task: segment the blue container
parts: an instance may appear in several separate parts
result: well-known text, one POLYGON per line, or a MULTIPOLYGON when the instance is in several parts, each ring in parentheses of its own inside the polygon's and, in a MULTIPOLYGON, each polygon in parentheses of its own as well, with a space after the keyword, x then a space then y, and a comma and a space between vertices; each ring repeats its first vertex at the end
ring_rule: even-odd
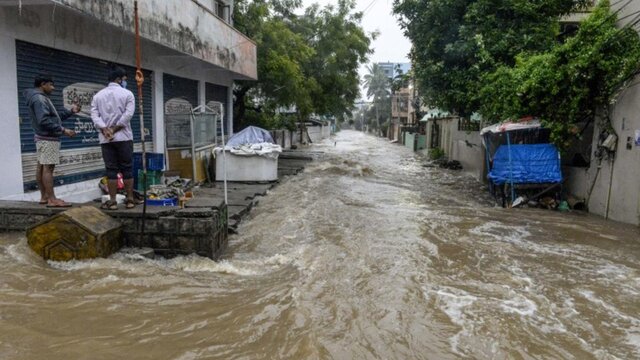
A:
MULTIPOLYGON (((160 153, 146 153, 147 165, 147 170, 154 171, 160 171, 164 169, 164 154, 160 153)), ((138 190, 138 176, 137 176, 139 170, 142 170, 142 152, 133 152, 132 167, 134 178, 134 188, 138 190)))
MULTIPOLYGON (((159 171, 164 169, 164 154, 160 153, 146 153, 147 166, 147 170, 159 171)), ((136 152, 133 155, 133 168, 134 170, 138 169, 142 169, 142 153, 136 152)))
POLYGON ((178 204, 178 198, 170 198, 166 199, 147 199, 145 203, 149 206, 177 206, 178 204))

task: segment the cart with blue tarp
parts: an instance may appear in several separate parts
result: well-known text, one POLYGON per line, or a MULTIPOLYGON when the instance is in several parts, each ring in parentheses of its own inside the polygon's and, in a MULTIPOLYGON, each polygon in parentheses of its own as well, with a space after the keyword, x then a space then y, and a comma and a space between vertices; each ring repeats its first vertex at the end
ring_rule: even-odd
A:
POLYGON ((529 118, 516 121, 511 121, 493 125, 482 129, 481 133, 486 151, 485 156, 487 164, 489 185, 490 190, 498 202, 504 207, 516 206, 525 201, 531 200, 535 201, 543 195, 557 200, 560 194, 563 180, 561 169, 560 154, 556 147, 549 143, 549 130, 542 128, 540 122, 533 118, 529 118))

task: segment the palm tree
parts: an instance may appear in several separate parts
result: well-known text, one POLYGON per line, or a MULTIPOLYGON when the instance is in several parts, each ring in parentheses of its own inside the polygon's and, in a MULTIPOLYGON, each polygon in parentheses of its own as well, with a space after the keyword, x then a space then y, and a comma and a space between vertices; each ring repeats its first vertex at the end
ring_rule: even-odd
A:
POLYGON ((368 98, 373 98, 374 107, 376 111, 376 120, 377 128, 380 129, 380 116, 379 112, 380 104, 389 98, 390 94, 390 89, 391 83, 389 78, 385 74, 382 68, 378 64, 374 64, 367 67, 368 73, 363 76, 363 86, 368 90, 366 94, 368 98))

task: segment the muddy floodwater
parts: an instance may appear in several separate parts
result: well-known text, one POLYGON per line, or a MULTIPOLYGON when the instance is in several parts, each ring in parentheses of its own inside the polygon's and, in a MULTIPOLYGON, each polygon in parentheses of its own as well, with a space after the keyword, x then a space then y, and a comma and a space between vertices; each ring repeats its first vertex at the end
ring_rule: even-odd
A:
POLYGON ((47 263, 31 252, 22 234, 0 234, 0 359, 500 359, 640 359, 640 228, 609 221, 582 213, 561 213, 544 210, 509 210, 495 207, 483 186, 462 173, 423 166, 427 160, 399 145, 354 131, 343 131, 330 141, 313 145, 312 150, 325 152, 324 160, 311 163, 304 172, 273 189, 240 225, 238 235, 231 236, 228 251, 218 263, 196 255, 156 261, 121 252, 109 258, 85 262, 47 263))

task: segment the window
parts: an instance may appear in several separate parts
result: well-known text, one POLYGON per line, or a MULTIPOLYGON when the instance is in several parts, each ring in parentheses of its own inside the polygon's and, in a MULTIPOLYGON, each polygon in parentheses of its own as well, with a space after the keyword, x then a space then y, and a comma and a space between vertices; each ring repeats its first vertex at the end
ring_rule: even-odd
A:
POLYGON ((216 15, 222 19, 227 22, 229 21, 228 17, 225 13, 225 8, 228 8, 228 5, 224 4, 224 3, 219 1, 215 1, 215 11, 216 15))

